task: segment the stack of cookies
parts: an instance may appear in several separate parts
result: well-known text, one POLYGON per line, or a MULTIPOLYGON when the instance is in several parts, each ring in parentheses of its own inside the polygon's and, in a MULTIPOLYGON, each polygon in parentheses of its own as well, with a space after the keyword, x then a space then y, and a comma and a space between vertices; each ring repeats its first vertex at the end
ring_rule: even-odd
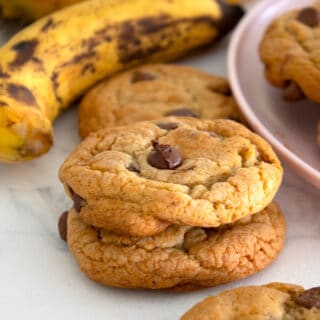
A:
MULTIPOLYGON (((200 87, 198 77, 192 80, 192 69, 188 79, 169 83, 168 88, 176 86, 185 89, 184 99, 191 96, 190 103, 181 104, 181 92, 166 91, 172 97, 166 105, 158 94, 162 90, 154 91, 155 101, 149 114, 166 113, 167 117, 159 115, 157 119, 115 126, 107 126, 89 135, 63 163, 59 175, 67 193, 74 200, 74 207, 61 217, 59 223, 61 234, 66 240, 82 271, 93 280, 115 287, 188 290, 211 286, 243 278, 261 270, 274 260, 283 246, 285 235, 285 221, 279 207, 272 201, 280 185, 282 177, 282 168, 278 159, 267 142, 237 122, 225 119, 205 120, 201 115, 206 113, 206 105, 201 99, 207 89, 207 101, 223 96, 226 101, 231 101, 230 91, 215 93, 211 86, 200 87), (186 117, 174 117, 167 113, 181 109, 195 113, 186 117), (192 81, 194 90, 186 89, 192 81)), ((109 119, 120 119, 115 115, 132 103, 131 114, 143 98, 123 98, 120 88, 115 99, 106 100, 106 105, 111 104, 110 100, 118 102, 118 110, 115 104, 107 110, 109 119)), ((132 82, 132 76, 138 74, 137 70, 119 76, 128 81, 129 74, 131 86, 150 83, 161 88, 164 81, 140 74, 141 82, 132 82)), ((149 105, 149 98, 141 105, 146 111, 149 105)), ((216 103, 216 110, 225 108, 224 104, 216 103)), ((214 77, 216 82, 227 83, 214 77)), ((102 93, 113 95, 112 91, 102 93)))

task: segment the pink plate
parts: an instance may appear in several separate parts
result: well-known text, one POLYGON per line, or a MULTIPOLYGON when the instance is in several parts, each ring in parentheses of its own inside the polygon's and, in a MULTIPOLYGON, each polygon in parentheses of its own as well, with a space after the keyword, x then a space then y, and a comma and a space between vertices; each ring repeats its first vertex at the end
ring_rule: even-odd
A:
POLYGON ((282 100, 280 90, 269 85, 264 77, 263 67, 258 54, 258 48, 265 29, 273 19, 282 13, 291 9, 307 5, 314 1, 304 0, 265 0, 256 6, 241 22, 233 35, 228 55, 228 72, 234 94, 244 115, 254 130, 270 142, 277 152, 293 169, 316 187, 320 188, 320 148, 317 144, 317 122, 320 118, 320 106, 307 100, 296 103, 287 103, 282 100))

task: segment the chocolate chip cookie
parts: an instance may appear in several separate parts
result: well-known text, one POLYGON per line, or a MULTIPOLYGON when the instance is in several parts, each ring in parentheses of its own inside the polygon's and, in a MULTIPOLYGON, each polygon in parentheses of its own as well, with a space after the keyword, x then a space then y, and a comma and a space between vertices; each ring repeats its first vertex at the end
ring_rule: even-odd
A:
POLYGON ((283 98, 290 101, 296 101, 306 97, 318 103, 320 102, 320 92, 319 88, 320 82, 320 61, 319 56, 320 34, 320 2, 318 1, 312 5, 288 12, 273 21, 266 31, 260 45, 260 55, 265 67, 265 74, 268 81, 276 87, 282 88, 283 98))
POLYGON ((139 121, 152 120, 168 115, 183 116, 188 116, 206 119, 227 118, 240 120, 241 118, 237 105, 232 95, 228 82, 219 76, 213 76, 190 67, 173 65, 146 65, 123 73, 103 82, 88 93, 80 104, 78 119, 80 135, 85 138, 89 133, 108 126, 117 125, 124 125, 139 121))
POLYGON ((201 302, 196 305, 183 316, 180 320, 231 320, 235 319, 252 320, 320 320, 320 286, 307 290, 300 286, 282 283, 272 283, 264 286, 256 286, 242 287, 222 292, 216 296, 210 297, 201 302))
POLYGON ((233 222, 243 217, 260 211, 271 202, 280 185, 283 171, 280 162, 268 143, 239 123, 229 120, 202 120, 191 118, 168 117, 162 119, 103 129, 92 134, 80 144, 78 148, 68 157, 62 166, 59 174, 68 194, 74 201, 76 209, 87 224, 121 233, 137 236, 150 236, 164 230, 171 224, 207 227, 214 227, 233 222))
POLYGON ((209 229, 177 225, 172 225, 166 230, 152 237, 137 238, 124 235, 121 236, 103 229, 90 226, 84 223, 76 209, 71 209, 68 216, 67 241, 70 250, 75 257, 81 269, 89 278, 110 286, 130 288, 147 288, 151 289, 172 288, 176 290, 188 290, 217 285, 246 277, 261 270, 274 260, 283 246, 285 234, 285 221, 278 206, 273 203, 262 211, 256 214, 242 219, 233 224, 209 229))

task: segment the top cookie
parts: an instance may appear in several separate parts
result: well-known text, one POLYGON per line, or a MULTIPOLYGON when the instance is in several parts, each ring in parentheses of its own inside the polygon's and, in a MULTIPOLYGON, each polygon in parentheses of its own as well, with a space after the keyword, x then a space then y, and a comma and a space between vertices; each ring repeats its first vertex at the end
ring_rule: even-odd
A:
MULTIPOLYGON (((125 216, 120 225, 124 226, 128 225, 139 228, 139 232, 130 232, 135 235, 145 235, 143 225, 135 225, 138 217, 156 221, 205 227, 214 227, 235 221, 242 217, 258 212, 270 203, 279 187, 282 176, 282 166, 268 143, 242 125, 230 120, 201 120, 190 118, 178 118, 170 117, 161 120, 137 123, 128 126, 106 128, 98 131, 87 138, 80 145, 66 160, 60 170, 60 178, 68 190, 72 190, 78 211, 88 211, 95 215, 92 221, 84 221, 95 226, 110 229, 110 223, 114 223, 125 216), (104 221, 104 216, 110 216, 110 212, 114 213, 109 222, 104 221)), ((148 235, 154 233, 150 229, 148 235)))
POLYGON ((183 316, 180 320, 232 320, 236 319, 251 320, 320 320, 320 287, 311 289, 306 291, 300 286, 281 283, 272 283, 264 286, 253 286, 238 288, 231 290, 225 291, 216 296, 210 297, 201 302, 196 305, 183 316))
POLYGON ((205 73, 190 67, 173 65, 147 65, 130 70, 105 81, 93 89, 85 96, 80 105, 78 115, 79 131, 82 138, 86 137, 89 133, 108 126, 119 125, 124 125, 139 121, 151 120, 170 115, 192 116, 205 119, 229 118, 235 120, 240 120, 240 115, 236 103, 232 96, 228 82, 223 78, 205 73))
POLYGON ((319 88, 320 82, 320 61, 319 56, 320 36, 320 2, 318 1, 311 6, 288 12, 273 21, 267 30, 260 44, 260 56, 265 65, 265 75, 269 82, 275 86, 283 88, 283 97, 287 100, 293 101, 302 99, 306 96, 310 99, 316 102, 320 103, 320 92, 319 88))

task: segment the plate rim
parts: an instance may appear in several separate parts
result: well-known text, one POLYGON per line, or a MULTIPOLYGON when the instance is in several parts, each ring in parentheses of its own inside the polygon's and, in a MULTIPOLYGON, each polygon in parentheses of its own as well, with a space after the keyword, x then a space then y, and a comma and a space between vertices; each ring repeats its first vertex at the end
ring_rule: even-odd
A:
MULTIPOLYGON (((240 82, 237 72, 237 54, 239 51, 241 41, 245 31, 260 14, 272 5, 281 3, 279 0, 266 0, 261 3, 257 4, 253 9, 249 11, 239 24, 232 36, 227 55, 227 64, 228 74, 232 91, 239 105, 239 107, 248 122, 255 131, 266 139, 283 159, 287 163, 299 174, 316 187, 320 189, 320 172, 289 149, 265 126, 252 109, 249 102, 241 89, 240 82)), ((297 7, 302 6, 297 3, 297 7)))

